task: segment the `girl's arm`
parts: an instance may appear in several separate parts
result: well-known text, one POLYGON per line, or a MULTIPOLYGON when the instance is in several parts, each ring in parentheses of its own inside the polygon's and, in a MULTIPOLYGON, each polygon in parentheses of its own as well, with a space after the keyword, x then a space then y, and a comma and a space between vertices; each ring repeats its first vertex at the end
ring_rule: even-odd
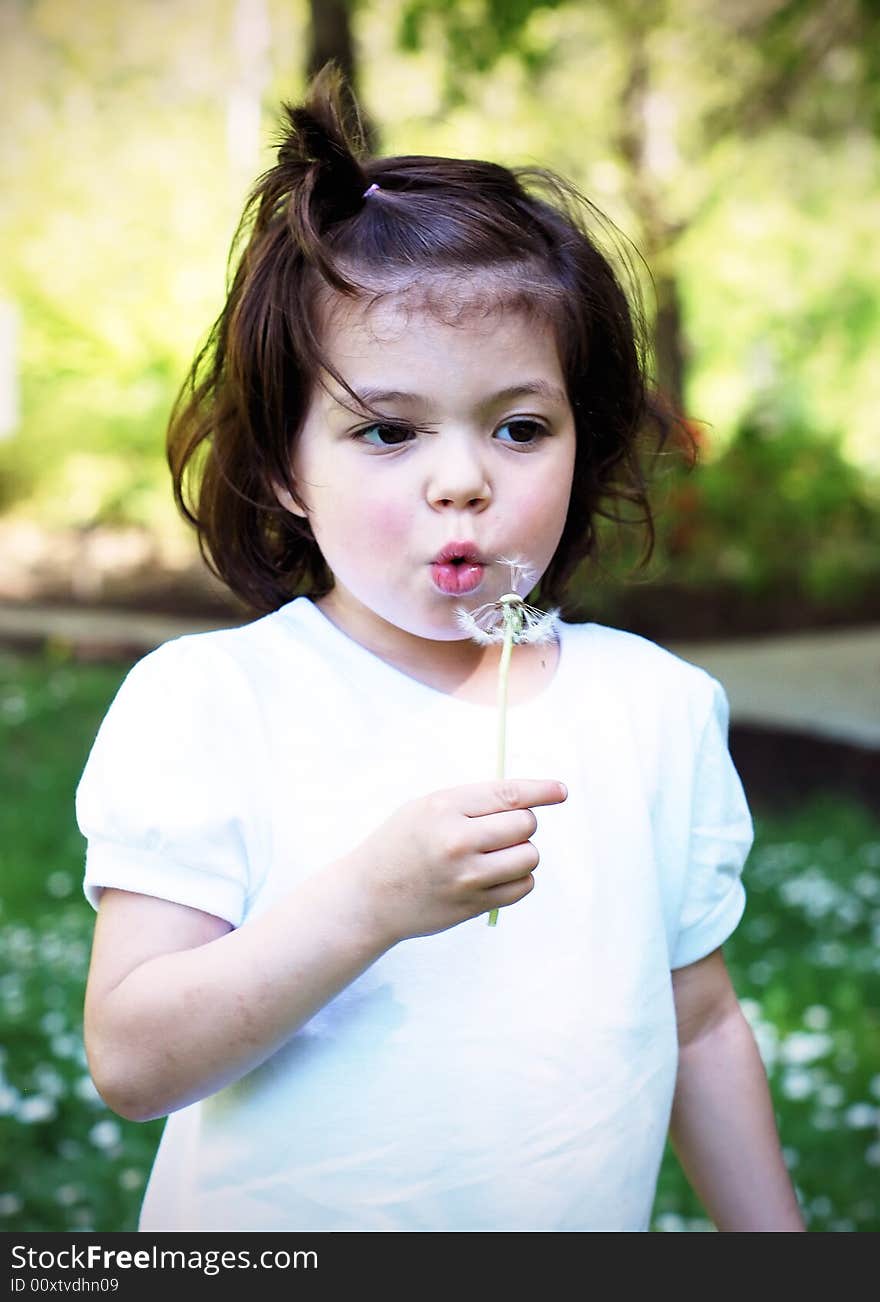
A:
POLYGON ((751 1028, 741 1010, 723 960, 721 948, 704 959, 672 972, 680 1047, 678 1072, 669 1136, 688 1179, 718 1230, 729 1232, 803 1232, 806 1227, 782 1156, 767 1078, 751 1028))
POLYGON ((530 807, 561 802, 566 794, 557 781, 513 780, 474 784, 436 793, 405 804, 349 855, 311 875, 259 917, 234 930, 223 920, 169 901, 113 889, 103 891, 97 920, 85 1004, 85 1035, 90 1069, 98 1090, 111 1108, 133 1121, 165 1115, 218 1090, 260 1065, 312 1016, 400 939, 435 933, 491 909, 515 903, 531 891, 539 855, 530 840, 538 823, 530 807))
POLYGON ((111 1109, 131 1120, 144 1121, 170 1113, 226 1086, 263 1062, 293 1031, 371 964, 386 948, 346 887, 344 865, 339 863, 289 894, 270 913, 239 929, 214 916, 169 901, 113 889, 103 891, 96 926, 85 1004, 84 1028, 90 1071, 100 1094, 111 1109))

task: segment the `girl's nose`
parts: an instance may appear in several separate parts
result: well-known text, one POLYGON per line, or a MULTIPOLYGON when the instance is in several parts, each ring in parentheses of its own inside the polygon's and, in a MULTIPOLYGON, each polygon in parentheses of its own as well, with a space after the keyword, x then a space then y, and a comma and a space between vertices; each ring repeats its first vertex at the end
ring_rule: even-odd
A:
POLYGON ((438 508, 479 508, 488 503, 491 497, 491 489, 486 468, 478 450, 466 439, 438 439, 436 460, 432 468, 428 489, 428 498, 431 504, 438 508))

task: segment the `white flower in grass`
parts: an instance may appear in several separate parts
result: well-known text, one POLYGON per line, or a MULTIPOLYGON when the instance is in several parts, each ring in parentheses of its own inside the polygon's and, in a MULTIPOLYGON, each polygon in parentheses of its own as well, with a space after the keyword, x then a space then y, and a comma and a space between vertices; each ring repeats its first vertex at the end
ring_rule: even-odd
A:
POLYGON ((80 1078, 75 1087, 74 1092, 77 1097, 86 1102, 98 1105, 103 1108, 104 1104, 90 1076, 85 1075, 80 1078))
POLYGON ((40 1021, 41 1028, 48 1035, 55 1035, 59 1034, 66 1029, 67 1022, 63 1014, 57 1010, 50 1010, 43 1015, 40 1021))
POLYGON ((807 1098, 814 1091, 814 1079, 811 1073, 795 1066, 784 1073, 782 1080, 782 1090, 787 1098, 795 1100, 807 1098))
POLYGON ((53 1066, 42 1064, 35 1071, 33 1077, 35 1085, 41 1093, 51 1098, 58 1098, 64 1095, 67 1089, 66 1082, 53 1066))
POLYGON ((845 1093, 841 1085, 834 1082, 829 1082, 821 1087, 818 1094, 819 1101, 825 1108, 833 1108, 840 1107, 843 1103, 845 1099, 845 1093))
POLYGON ((116 1146, 121 1138, 121 1128, 117 1122, 108 1118, 96 1123, 89 1132, 89 1138, 96 1147, 107 1150, 116 1146))
POLYGON ((665 1212, 658 1216, 656 1222, 656 1229, 660 1232, 683 1232, 686 1228, 686 1223, 683 1217, 673 1212, 665 1212))
POLYGON ((812 1005, 805 1010, 803 1017, 804 1024, 811 1030, 822 1031, 827 1030, 831 1023, 831 1017, 830 1010, 826 1007, 822 1005, 812 1005))
POLYGON ((863 1102, 858 1102, 851 1105, 845 1113, 845 1119, 848 1126, 854 1129, 867 1128, 875 1125, 878 1119, 878 1111, 873 1105, 863 1102))
POLYGON ((46 887, 49 894, 55 898, 63 898, 68 896, 72 893, 73 887, 73 882, 71 876, 67 873, 63 871, 57 871, 50 874, 46 883, 46 887))
POLYGON ((16 1116, 19 1121, 28 1124, 50 1120, 55 1117, 57 1109, 53 1099, 38 1094, 30 1097, 22 1098, 17 1107, 16 1116))
POLYGON ((833 1049, 833 1041, 827 1034, 796 1031, 787 1036, 781 1046, 781 1057, 788 1064, 801 1064, 810 1063, 827 1055, 833 1049))
POLYGON ((62 1034, 51 1037, 50 1048, 54 1057, 61 1059, 74 1059, 78 1057, 81 1042, 80 1038, 73 1034, 62 1034))

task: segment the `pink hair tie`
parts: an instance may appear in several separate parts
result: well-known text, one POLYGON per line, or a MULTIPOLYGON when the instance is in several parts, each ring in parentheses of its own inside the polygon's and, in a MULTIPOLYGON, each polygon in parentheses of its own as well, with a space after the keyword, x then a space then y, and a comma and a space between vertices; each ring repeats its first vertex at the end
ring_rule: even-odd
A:
POLYGON ((380 189, 379 183, 372 183, 367 190, 363 193, 363 198, 367 197, 374 192, 380 189))

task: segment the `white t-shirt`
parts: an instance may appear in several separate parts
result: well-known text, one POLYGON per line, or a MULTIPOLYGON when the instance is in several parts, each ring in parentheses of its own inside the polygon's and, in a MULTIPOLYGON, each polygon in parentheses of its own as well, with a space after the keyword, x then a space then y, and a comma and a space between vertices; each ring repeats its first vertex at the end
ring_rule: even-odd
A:
MULTIPOLYGON (((485 914, 439 934, 400 942, 311 1019, 261 1067, 210 1097, 170 1115, 141 1210, 143 1231, 639 1231, 648 1229, 677 1073, 677 1041, 670 971, 707 955, 730 935, 745 908, 740 872, 753 838, 749 810, 727 747, 728 699, 714 678, 643 638, 598 624, 560 625, 560 659, 552 682, 533 700, 509 707, 507 774, 562 779, 570 792, 565 804, 537 809, 539 862, 534 891, 488 928, 485 914)), ((431 791, 493 777, 496 709, 456 699, 408 677, 350 639, 304 597, 243 628, 183 637, 160 646, 131 669, 102 725, 76 795, 79 826, 88 840, 85 892, 95 906, 105 885, 166 898, 246 926, 305 877, 354 848, 402 803, 431 791)))

